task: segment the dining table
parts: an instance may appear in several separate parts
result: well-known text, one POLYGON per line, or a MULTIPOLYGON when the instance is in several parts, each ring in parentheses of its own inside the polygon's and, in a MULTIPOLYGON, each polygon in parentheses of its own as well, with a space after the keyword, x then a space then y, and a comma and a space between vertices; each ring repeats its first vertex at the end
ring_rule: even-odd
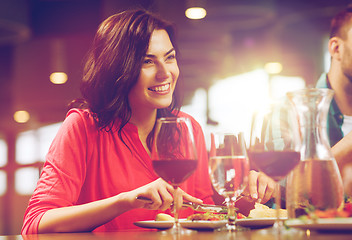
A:
POLYGON ((88 233, 66 233, 44 234, 22 235, 14 235, 0 236, 0 240, 113 240, 117 239, 122 240, 227 240, 270 240, 268 239, 280 240, 331 240, 329 239, 338 240, 352 239, 352 231, 335 231, 325 232, 296 229, 289 229, 281 234, 278 234, 272 231, 272 228, 266 228, 268 229, 246 230, 236 232, 210 231, 187 231, 182 234, 176 234, 165 231, 137 231, 137 230, 113 232, 96 233, 92 232, 88 233))

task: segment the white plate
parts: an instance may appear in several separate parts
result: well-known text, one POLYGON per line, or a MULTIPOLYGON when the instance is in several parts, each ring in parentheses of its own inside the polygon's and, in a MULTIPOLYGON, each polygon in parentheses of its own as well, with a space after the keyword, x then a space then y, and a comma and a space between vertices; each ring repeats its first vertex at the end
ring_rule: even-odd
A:
POLYGON ((186 221, 180 221, 180 225, 185 228, 195 230, 199 230, 203 231, 208 230, 213 230, 225 226, 227 222, 227 220, 217 221, 204 221, 200 220, 194 221, 190 221, 184 220, 186 221))
MULTIPOLYGON (((244 218, 242 219, 237 219, 236 224, 237 222, 237 225, 248 228, 261 228, 268 227, 272 226, 275 222, 276 218, 244 218)), ((285 220, 287 219, 282 219, 285 220)))
POLYGON ((323 219, 318 219, 315 221, 311 220, 291 219, 286 221, 285 224, 290 227, 299 228, 306 230, 307 229, 321 231, 342 231, 340 230, 348 231, 352 231, 352 218, 321 218, 323 219))
POLYGON ((139 227, 146 228, 157 229, 162 230, 167 229, 172 227, 174 223, 174 221, 160 221, 150 220, 148 221, 142 221, 134 222, 135 225, 139 227))
MULTIPOLYGON (((180 220, 180 225, 185 228, 195 230, 213 230, 222 227, 226 225, 227 221, 196 221, 180 220)), ((174 222, 172 221, 157 221, 152 220, 148 221, 142 221, 134 222, 135 225, 139 227, 157 229, 162 230, 167 229, 172 227, 174 222)))

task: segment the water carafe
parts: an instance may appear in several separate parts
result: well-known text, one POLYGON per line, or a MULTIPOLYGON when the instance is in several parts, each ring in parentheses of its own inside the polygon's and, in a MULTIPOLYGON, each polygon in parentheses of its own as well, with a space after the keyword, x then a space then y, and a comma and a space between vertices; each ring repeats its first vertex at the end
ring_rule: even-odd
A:
POLYGON ((299 120, 302 140, 301 153, 301 163, 287 176, 286 204, 289 218, 295 218, 305 214, 307 209, 317 209, 321 210, 332 209, 337 209, 343 206, 344 198, 343 186, 341 176, 335 159, 331 151, 326 128, 327 124, 327 114, 334 92, 329 89, 316 89, 304 89, 288 93, 287 96, 293 105, 299 120))

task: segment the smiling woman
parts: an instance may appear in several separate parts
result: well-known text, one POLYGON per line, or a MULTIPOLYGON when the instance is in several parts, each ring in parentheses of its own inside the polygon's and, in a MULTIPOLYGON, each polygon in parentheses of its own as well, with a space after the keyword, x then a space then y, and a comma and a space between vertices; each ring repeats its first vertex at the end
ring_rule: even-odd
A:
MULTIPOLYGON (((159 117, 189 117, 193 126, 198 158, 198 167, 192 176, 180 186, 183 198, 188 201, 198 203, 212 203, 212 191, 207 169, 207 154, 202 130, 199 124, 190 116, 180 111, 180 104, 177 92, 177 84, 179 70, 176 58, 177 48, 174 41, 174 30, 171 24, 146 11, 140 10, 132 10, 113 15, 106 19, 99 27, 86 61, 81 89, 83 98, 73 101, 80 104, 80 108, 71 109, 51 145, 38 183, 25 214, 22 234, 54 232, 103 231, 114 231, 136 228, 133 222, 155 218, 156 214, 169 208, 173 201, 174 188, 156 175, 153 170, 150 155, 155 122, 159 117), (151 198, 152 203, 146 203, 137 199, 138 195, 151 198)), ((193 211, 189 209, 181 213, 181 218, 190 215, 193 211)))

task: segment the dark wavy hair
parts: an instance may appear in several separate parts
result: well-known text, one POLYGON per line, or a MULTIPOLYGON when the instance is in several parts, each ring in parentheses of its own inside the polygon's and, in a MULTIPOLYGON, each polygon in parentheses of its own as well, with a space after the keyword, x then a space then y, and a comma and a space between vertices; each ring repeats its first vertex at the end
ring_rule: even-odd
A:
POLYGON ((341 11, 335 15, 331 21, 330 30, 330 38, 335 37, 339 37, 343 39, 346 39, 348 30, 352 27, 352 4, 351 4, 347 6, 347 8, 341 11))
MULTIPOLYGON (((94 38, 92 46, 88 53, 83 75, 83 80, 81 84, 81 92, 84 100, 75 102, 81 102, 80 107, 90 109, 100 130, 112 131, 115 123, 119 123, 118 134, 122 141, 121 130, 128 123, 131 117, 131 110, 128 99, 129 92, 136 83, 138 79, 144 58, 147 52, 151 35, 153 31, 162 29, 166 30, 175 49, 177 49, 175 41, 175 31, 173 25, 151 13, 144 10, 128 10, 111 16, 101 23, 94 38)), ((177 115, 180 108, 179 92, 178 87, 176 87, 171 105, 163 109, 158 109, 157 114, 157 118, 177 115)))

